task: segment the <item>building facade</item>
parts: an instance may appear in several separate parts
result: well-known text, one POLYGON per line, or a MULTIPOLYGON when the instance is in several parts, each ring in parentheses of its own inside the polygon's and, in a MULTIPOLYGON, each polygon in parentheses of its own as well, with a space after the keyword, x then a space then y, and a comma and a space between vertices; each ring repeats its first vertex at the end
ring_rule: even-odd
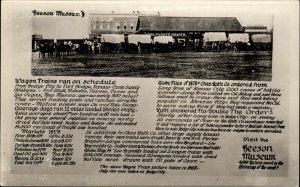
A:
POLYGON ((213 32, 218 33, 222 33, 228 38, 229 33, 240 33, 244 32, 243 27, 235 17, 162 17, 164 16, 158 17, 140 16, 137 31, 137 33, 142 34, 149 34, 153 36, 172 36, 176 41, 183 40, 185 44, 184 45, 187 49, 191 46, 195 46, 200 49, 202 47, 204 34, 213 32))
POLYGON ((137 29, 138 19, 138 14, 90 14, 89 21, 89 30, 90 38, 94 38, 101 35, 102 34, 130 34, 135 33, 136 29, 137 29))
POLYGON ((244 26, 245 34, 246 32, 249 36, 249 39, 252 44, 253 41, 252 40, 253 36, 254 38, 257 37, 263 37, 267 38, 269 37, 271 41, 269 42, 272 43, 273 43, 273 30, 271 29, 269 29, 265 26, 246 26, 245 28, 244 26))
POLYGON ((154 43, 155 37, 162 36, 172 37, 175 43, 180 45, 187 50, 201 50, 207 42, 204 37, 209 34, 213 37, 220 36, 220 35, 224 36, 222 41, 217 41, 223 43, 228 41, 234 36, 239 36, 239 38, 235 40, 243 43, 242 37, 246 38, 244 43, 251 45, 255 41, 252 41, 253 36, 257 40, 266 43, 272 43, 272 30, 268 30, 266 26, 253 26, 243 27, 236 17, 174 17, 160 16, 160 14, 154 15, 143 15, 134 13, 132 14, 90 14, 89 29, 90 35, 90 39, 100 38, 102 34, 123 34, 125 39, 125 43, 128 43, 128 39, 127 35, 131 34, 146 35, 150 35, 154 43), (229 38, 230 33, 233 36, 229 38))
POLYGON ((130 14, 118 14, 114 13, 108 14, 103 14, 91 13, 89 16, 89 21, 88 26, 89 30, 90 38, 94 38, 101 35, 102 34, 124 34, 126 35, 135 33, 137 31, 139 22, 139 17, 141 16, 160 17, 159 13, 157 14, 142 14, 137 11, 137 13, 134 12, 130 14))
POLYGON ((265 34, 272 32, 269 30, 268 30, 266 26, 245 26, 244 29, 246 33, 260 34, 264 33, 265 34))

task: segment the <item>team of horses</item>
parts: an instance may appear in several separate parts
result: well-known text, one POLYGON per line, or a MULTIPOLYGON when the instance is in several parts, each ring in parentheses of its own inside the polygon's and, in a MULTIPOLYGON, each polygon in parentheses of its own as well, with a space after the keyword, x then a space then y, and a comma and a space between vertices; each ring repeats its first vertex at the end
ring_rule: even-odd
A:
POLYGON ((73 54, 82 53, 89 53, 91 47, 90 44, 86 43, 80 44, 82 45, 76 44, 71 43, 73 42, 60 42, 56 43, 53 42, 49 43, 41 43, 38 48, 39 50, 39 58, 46 58, 46 57, 50 58, 54 58, 54 57, 58 58, 62 58, 69 55, 73 54))
POLYGON ((72 44, 73 43, 68 43, 64 42, 58 43, 50 42, 52 43, 41 43, 39 46, 39 58, 44 58, 49 57, 47 58, 59 57, 57 58, 63 57, 67 55, 69 55, 73 53, 75 54, 76 52, 76 45, 72 44))

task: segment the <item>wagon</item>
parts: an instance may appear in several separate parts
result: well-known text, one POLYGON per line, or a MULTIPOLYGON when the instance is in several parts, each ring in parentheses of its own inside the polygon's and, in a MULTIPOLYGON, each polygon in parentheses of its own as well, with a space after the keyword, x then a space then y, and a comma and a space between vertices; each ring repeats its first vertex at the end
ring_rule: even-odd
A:
POLYGON ((172 52, 173 50, 173 46, 175 41, 173 37, 169 36, 155 36, 154 39, 154 47, 153 51, 156 52, 172 52))
POLYGON ((256 35, 252 35, 253 46, 254 50, 259 51, 268 51, 272 50, 272 42, 271 35, 269 34, 254 34, 256 35))
POLYGON ((151 35, 141 35, 135 34, 133 35, 128 35, 128 43, 126 49, 127 47, 127 52, 131 53, 135 53, 137 52, 142 53, 146 53, 151 52, 153 48, 151 35))
POLYGON ((225 44, 227 40, 226 34, 223 32, 206 32, 208 33, 204 33, 204 37, 203 39, 204 41, 202 49, 204 51, 218 51, 225 50, 225 44))
POLYGON ((107 53, 116 52, 123 52, 125 48, 125 39, 123 34, 102 34, 101 37, 101 52, 107 53))

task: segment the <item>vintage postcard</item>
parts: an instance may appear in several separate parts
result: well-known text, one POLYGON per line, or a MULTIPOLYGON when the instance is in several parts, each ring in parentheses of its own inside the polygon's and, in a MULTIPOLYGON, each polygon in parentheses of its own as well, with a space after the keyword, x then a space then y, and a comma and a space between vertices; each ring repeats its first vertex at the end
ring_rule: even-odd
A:
POLYGON ((299 2, 295 1, 155 1, 142 1, 130 0, 126 1, 18 1, 2 1, 1 26, 1 50, 1 185, 6 186, 280 186, 299 187, 299 88, 299 2))

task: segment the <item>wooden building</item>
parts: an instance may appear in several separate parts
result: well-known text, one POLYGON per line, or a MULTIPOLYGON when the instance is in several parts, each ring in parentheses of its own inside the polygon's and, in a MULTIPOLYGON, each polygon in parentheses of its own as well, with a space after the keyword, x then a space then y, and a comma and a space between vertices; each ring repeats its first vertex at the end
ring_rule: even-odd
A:
POLYGON ((196 42, 200 49, 203 44, 204 33, 210 32, 216 32, 220 33, 223 32, 226 36, 228 38, 229 33, 240 33, 244 32, 243 27, 235 17, 163 17, 139 16, 137 29, 136 33, 141 34, 149 34, 153 36, 172 36, 176 42, 182 38, 185 42, 185 46, 187 49, 192 42, 194 47, 196 42))

